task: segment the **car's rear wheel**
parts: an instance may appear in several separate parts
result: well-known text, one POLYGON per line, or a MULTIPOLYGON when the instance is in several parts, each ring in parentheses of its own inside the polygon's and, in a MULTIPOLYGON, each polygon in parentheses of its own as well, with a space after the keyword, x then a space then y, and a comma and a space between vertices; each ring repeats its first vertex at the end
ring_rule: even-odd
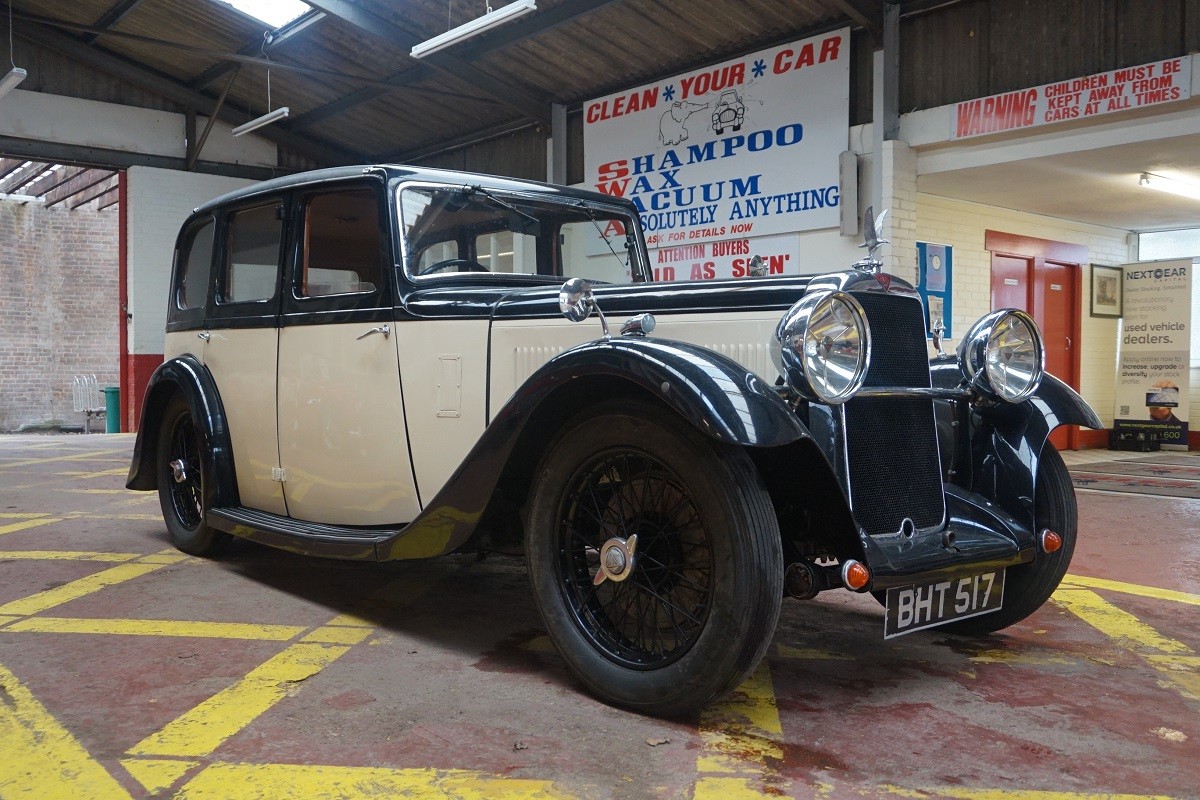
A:
POLYGON ((553 641, 580 681, 605 701, 646 713, 676 716, 698 709, 736 687, 760 662, 775 629, 782 593, 782 559, 779 532, 771 501, 745 451, 709 439, 675 416, 649 405, 625 403, 588 412, 566 426, 539 466, 528 515, 527 560, 535 597, 553 641))
POLYGON ((1058 587, 1070 564, 1077 538, 1077 505, 1072 480, 1062 457, 1048 441, 1041 454, 1035 488, 1035 532, 1039 534, 1048 527, 1062 538, 1062 546, 1053 553, 1039 552, 1033 563, 1008 568, 1005 577, 1004 604, 1001 610, 942 626, 944 631, 966 635, 980 635, 994 632, 1010 626, 1024 619, 1043 605, 1058 587))
POLYGON ((217 555, 230 542, 230 535, 209 527, 205 521, 205 492, 200 440, 190 408, 183 397, 176 395, 169 403, 163 414, 159 433, 157 453, 158 485, 160 504, 171 541, 180 551, 199 556, 217 555))

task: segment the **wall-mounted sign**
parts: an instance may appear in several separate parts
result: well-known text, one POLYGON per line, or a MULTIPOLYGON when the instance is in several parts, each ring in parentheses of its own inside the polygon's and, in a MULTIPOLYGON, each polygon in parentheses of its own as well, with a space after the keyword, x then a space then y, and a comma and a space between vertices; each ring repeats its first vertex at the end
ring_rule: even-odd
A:
POLYGON ((1186 446, 1188 428, 1191 298, 1192 265, 1190 260, 1149 262, 1125 265, 1123 286, 1124 312, 1120 333, 1117 386, 1113 428, 1118 431, 1157 432, 1163 443, 1186 446))
POLYGON ((942 335, 943 340, 951 337, 953 266, 953 249, 951 245, 921 242, 916 244, 919 275, 918 291, 922 298, 927 312, 926 327, 928 336, 932 336, 935 321, 940 319, 944 328, 942 335))
POLYGON ((1189 99, 1191 88, 1191 59, 1190 55, 961 102, 956 104, 951 133, 953 140, 1034 127, 1189 99))
MULTIPOLYGON (((638 206, 651 250, 835 227, 839 224, 839 154, 847 148, 850 44, 848 28, 769 49, 584 103, 585 184, 590 188, 631 199, 638 206)), ((690 262, 681 275, 676 259, 670 259, 679 278, 691 276, 690 262)))

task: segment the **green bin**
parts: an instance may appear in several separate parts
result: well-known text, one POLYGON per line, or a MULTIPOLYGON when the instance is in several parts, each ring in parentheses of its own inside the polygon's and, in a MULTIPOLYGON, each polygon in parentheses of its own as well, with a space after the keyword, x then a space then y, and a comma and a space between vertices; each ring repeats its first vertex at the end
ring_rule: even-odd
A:
POLYGON ((111 386, 102 388, 105 398, 106 422, 105 433, 119 433, 121 428, 120 423, 120 388, 111 386))

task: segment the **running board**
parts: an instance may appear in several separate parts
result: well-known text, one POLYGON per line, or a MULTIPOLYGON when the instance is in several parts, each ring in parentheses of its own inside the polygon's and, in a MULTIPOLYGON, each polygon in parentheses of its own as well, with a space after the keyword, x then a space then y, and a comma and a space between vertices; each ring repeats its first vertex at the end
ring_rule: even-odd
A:
POLYGON ((345 527, 309 522, 242 507, 211 508, 206 515, 206 523, 212 527, 239 537, 300 554, 342 559, 371 561, 378 560, 376 545, 394 537, 404 526, 387 528, 345 527))

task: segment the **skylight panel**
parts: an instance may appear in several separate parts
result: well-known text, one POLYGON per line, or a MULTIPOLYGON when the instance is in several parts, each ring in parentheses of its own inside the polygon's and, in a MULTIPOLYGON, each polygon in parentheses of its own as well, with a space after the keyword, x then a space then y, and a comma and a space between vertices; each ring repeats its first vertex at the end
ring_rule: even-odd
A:
POLYGON ((215 1, 230 6, 245 14, 276 29, 296 19, 311 10, 310 6, 300 0, 217 0, 215 1))

